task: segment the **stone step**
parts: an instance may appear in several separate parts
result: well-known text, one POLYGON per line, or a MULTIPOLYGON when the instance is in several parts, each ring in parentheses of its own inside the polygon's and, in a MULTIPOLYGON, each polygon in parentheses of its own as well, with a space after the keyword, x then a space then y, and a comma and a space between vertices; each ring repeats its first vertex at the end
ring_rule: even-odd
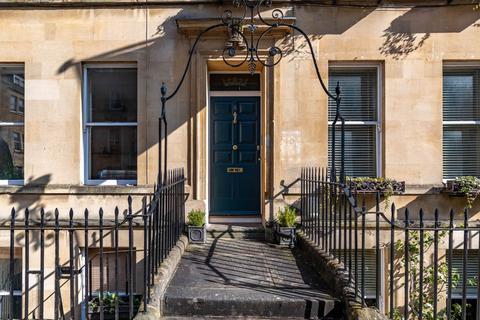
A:
POLYGON ((342 308, 341 303, 333 300, 329 297, 305 300, 301 299, 286 299, 280 296, 274 297, 267 297, 259 292, 259 294, 251 293, 249 297, 245 297, 241 292, 233 290, 213 293, 209 296, 205 292, 197 292, 197 290, 192 290, 188 296, 183 289, 181 292, 177 292, 178 296, 171 292, 168 298, 165 299, 165 316, 207 316, 212 319, 219 318, 260 319, 342 319, 341 312, 339 312, 342 308), (202 298, 196 296, 200 293, 202 298))
POLYGON ((209 237, 206 245, 189 245, 165 294, 163 312, 166 317, 193 319, 248 319, 343 319, 342 313, 343 308, 342 303, 332 296, 329 290, 323 285, 307 260, 298 252, 254 239, 235 238, 236 231, 222 232, 220 237, 209 237))
POLYGON ((207 228, 207 237, 213 239, 218 238, 225 237, 233 239, 250 239, 265 240, 265 231, 264 227, 260 224, 227 225, 223 224, 209 224, 207 228))

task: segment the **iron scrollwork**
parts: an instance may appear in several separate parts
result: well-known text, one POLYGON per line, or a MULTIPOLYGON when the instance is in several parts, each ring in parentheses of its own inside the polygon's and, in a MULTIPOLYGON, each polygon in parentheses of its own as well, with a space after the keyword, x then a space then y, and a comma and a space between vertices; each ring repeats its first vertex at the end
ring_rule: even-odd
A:
POLYGON ((167 128, 167 122, 165 116, 165 106, 167 101, 174 97, 182 85, 191 64, 193 54, 201 38, 207 33, 215 29, 226 28, 229 38, 222 52, 222 59, 230 67, 237 68, 247 63, 248 69, 253 75, 256 71, 258 64, 268 67, 272 67, 278 64, 284 57, 284 53, 280 47, 273 45, 267 48, 268 57, 267 62, 260 58, 259 49, 263 40, 279 28, 287 28, 301 35, 308 46, 317 77, 323 90, 329 98, 336 102, 336 112, 332 127, 332 164, 330 170, 330 177, 332 181, 345 182, 344 162, 345 150, 344 143, 345 121, 340 111, 340 88, 338 83, 334 93, 330 92, 322 79, 310 38, 302 29, 295 25, 285 22, 285 15, 281 9, 275 8, 271 11, 271 18, 267 19, 262 16, 261 8, 272 8, 272 0, 233 0, 234 11, 239 12, 239 16, 235 16, 233 11, 228 9, 223 12, 220 23, 210 26, 198 34, 190 51, 187 63, 181 78, 172 93, 168 96, 165 83, 162 87, 162 115, 159 121, 160 134, 159 139, 160 146, 159 151, 159 174, 161 178, 162 164, 162 150, 164 155, 163 174, 167 173, 167 128), (335 128, 340 122, 341 128, 341 168, 338 177, 335 166, 336 160, 335 150, 335 128), (265 29, 255 38, 255 34, 259 26, 256 21, 255 16, 265 29), (162 148, 162 131, 166 137, 162 148))

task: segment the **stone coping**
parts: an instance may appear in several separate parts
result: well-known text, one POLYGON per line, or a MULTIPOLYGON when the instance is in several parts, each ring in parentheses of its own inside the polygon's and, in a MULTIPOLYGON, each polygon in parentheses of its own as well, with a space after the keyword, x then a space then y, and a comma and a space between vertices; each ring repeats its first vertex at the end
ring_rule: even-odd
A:
POLYGON ((36 195, 40 194, 44 195, 148 195, 153 194, 153 186, 144 185, 138 186, 124 186, 120 185, 108 186, 96 186, 74 185, 48 185, 44 186, 38 185, 31 185, 17 186, 11 185, 13 186, 0 186, 0 194, 15 195, 36 195))
POLYGON ((388 318, 377 310, 370 307, 363 307, 355 297, 355 291, 353 283, 348 279, 348 274, 344 269, 343 264, 322 250, 304 235, 303 233, 299 232, 298 235, 299 246, 302 251, 310 257, 313 264, 316 268, 321 276, 323 281, 329 284, 331 289, 335 292, 336 296, 344 301, 346 308, 347 320, 388 320, 388 318))
MULTIPOLYGON (((167 287, 172 279, 183 255, 188 245, 188 239, 185 235, 181 235, 180 239, 177 242, 159 268, 158 271, 154 278, 154 285, 151 291, 151 299, 150 304, 147 305, 147 311, 144 313, 140 312, 135 316, 134 320, 156 320, 162 318, 162 314, 164 302, 164 298, 167 287)), ((143 310, 143 304, 140 309, 143 310)))

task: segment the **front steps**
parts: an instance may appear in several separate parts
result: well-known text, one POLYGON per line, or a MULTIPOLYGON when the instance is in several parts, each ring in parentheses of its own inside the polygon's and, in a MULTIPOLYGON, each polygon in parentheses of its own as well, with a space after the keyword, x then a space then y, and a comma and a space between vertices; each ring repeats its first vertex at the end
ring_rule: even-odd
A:
POLYGON ((208 243, 204 245, 189 245, 165 294, 163 313, 167 319, 313 319, 343 319, 341 303, 330 295, 303 257, 289 249, 269 244, 264 241, 264 231, 257 226, 253 227, 230 228, 217 226, 209 229, 208 243))

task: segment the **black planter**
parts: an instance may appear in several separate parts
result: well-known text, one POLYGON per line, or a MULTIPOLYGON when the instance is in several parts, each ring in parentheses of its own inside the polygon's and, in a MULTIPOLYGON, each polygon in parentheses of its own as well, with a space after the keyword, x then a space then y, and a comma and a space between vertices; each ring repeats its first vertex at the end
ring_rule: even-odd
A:
POLYGON ((196 226, 188 226, 188 235, 189 241, 190 243, 199 244, 204 244, 206 241, 206 230, 205 226, 200 227, 196 226))
POLYGON ((282 227, 277 224, 276 224, 274 228, 274 238, 276 243, 280 245, 283 245, 291 247, 289 248, 294 248, 296 243, 296 228, 294 227, 282 227))

